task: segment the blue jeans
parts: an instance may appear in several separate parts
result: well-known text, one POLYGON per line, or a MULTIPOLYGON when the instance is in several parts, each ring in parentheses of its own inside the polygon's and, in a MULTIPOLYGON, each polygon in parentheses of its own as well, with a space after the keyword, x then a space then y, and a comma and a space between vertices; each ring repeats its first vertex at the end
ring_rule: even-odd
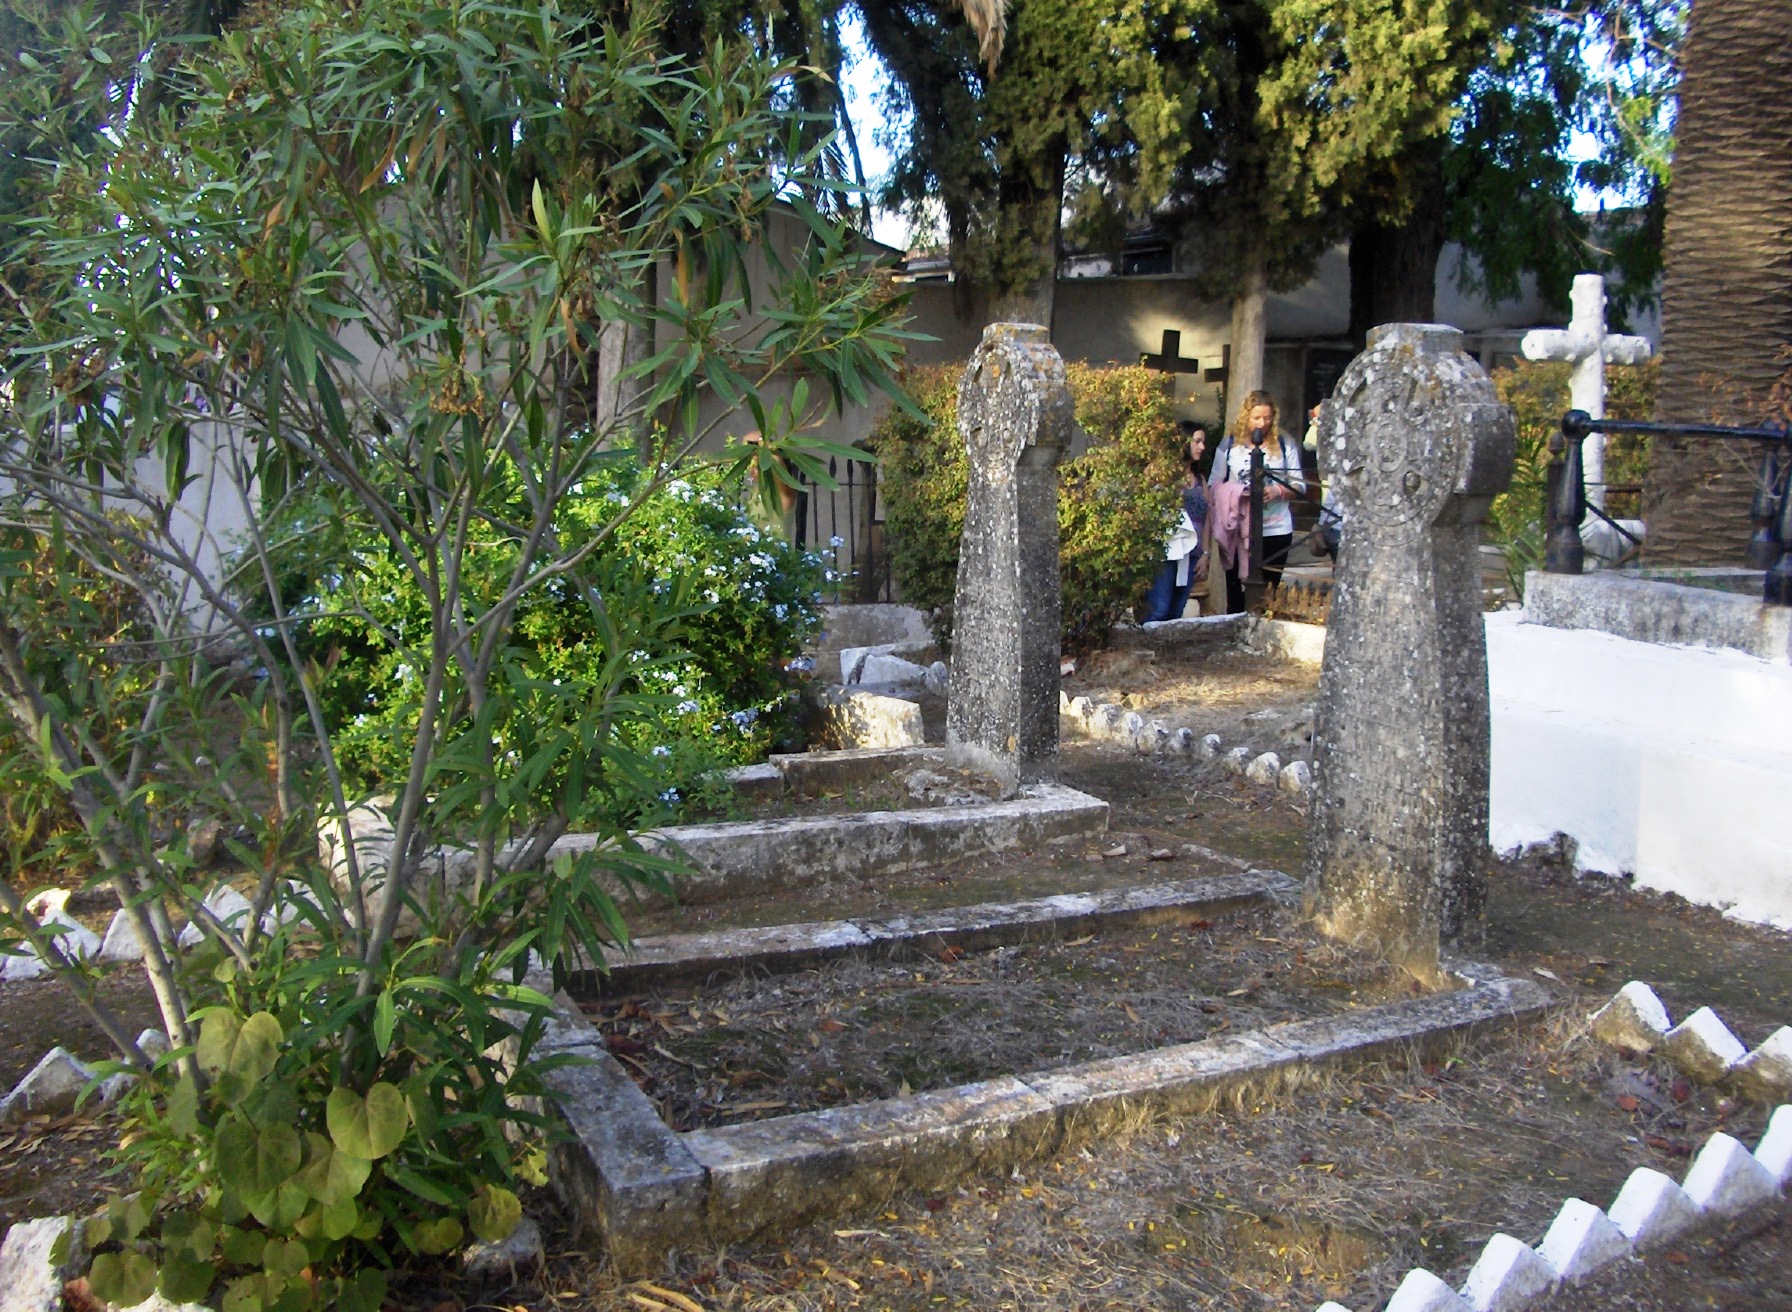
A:
POLYGON ((1160 561, 1160 567, 1151 584, 1144 606, 1142 623, 1147 623, 1181 618, 1191 590, 1197 561, 1191 557, 1188 562, 1188 583, 1178 584, 1174 581, 1183 562, 1174 560, 1160 561))

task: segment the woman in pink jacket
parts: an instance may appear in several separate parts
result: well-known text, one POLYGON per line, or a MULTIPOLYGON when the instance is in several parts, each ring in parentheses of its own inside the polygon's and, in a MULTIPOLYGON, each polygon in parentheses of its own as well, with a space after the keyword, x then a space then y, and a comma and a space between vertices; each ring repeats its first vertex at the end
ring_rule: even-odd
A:
POLYGON ((1227 439, 1217 451, 1210 479, 1210 501, 1214 509, 1217 553, 1226 564, 1227 612, 1234 613, 1245 609, 1244 579, 1249 573, 1248 551, 1223 549, 1249 543, 1221 543, 1221 535, 1231 528, 1239 538, 1248 537, 1248 510, 1243 510, 1232 524, 1225 512, 1235 496, 1247 502, 1254 433, 1261 433, 1265 475, 1263 499, 1263 576, 1271 586, 1278 584, 1295 534, 1291 502, 1305 492, 1300 444, 1279 429, 1277 408, 1269 392, 1257 389, 1246 396, 1227 439), (1237 488, 1221 490, 1223 484, 1234 484, 1237 488))

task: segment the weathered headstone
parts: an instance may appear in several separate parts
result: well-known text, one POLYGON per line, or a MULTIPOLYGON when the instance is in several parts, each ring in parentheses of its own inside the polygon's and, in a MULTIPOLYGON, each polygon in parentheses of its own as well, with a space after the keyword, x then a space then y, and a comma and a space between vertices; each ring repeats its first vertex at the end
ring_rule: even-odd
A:
POLYGON ((1460 332, 1437 325, 1394 324, 1372 331, 1368 348, 1349 365, 1321 416, 1320 458, 1347 527, 1334 585, 1315 727, 1314 794, 1305 903, 1325 933, 1375 949, 1422 980, 1437 984, 1440 941, 1452 939, 1483 910, 1488 833, 1489 704, 1476 527, 1493 496, 1509 484, 1514 458, 1514 425, 1483 369, 1460 348, 1460 332))
POLYGON ((1072 439, 1072 404, 1062 361, 1043 326, 1001 323, 988 326, 959 386, 959 425, 968 450, 969 484, 954 605, 952 669, 948 710, 948 744, 1012 788, 1043 777, 1058 746, 1060 609, 1057 463, 1072 439))
MULTIPOLYGON (((1571 295, 1572 314, 1567 330, 1539 329, 1525 333, 1520 348, 1526 359, 1571 362, 1570 406, 1596 419, 1604 418, 1605 363, 1637 364, 1651 356, 1650 342, 1641 337, 1608 334, 1606 330, 1604 280, 1599 274, 1580 274, 1574 279, 1571 295)), ((1583 442, 1584 475, 1589 503, 1602 509, 1605 505, 1604 436, 1595 432, 1583 442)))

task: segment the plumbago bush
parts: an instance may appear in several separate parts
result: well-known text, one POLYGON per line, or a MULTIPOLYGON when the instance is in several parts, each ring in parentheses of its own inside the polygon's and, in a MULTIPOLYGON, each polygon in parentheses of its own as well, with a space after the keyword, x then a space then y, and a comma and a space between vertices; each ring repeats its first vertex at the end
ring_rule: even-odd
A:
POLYGON ((697 63, 664 54, 649 6, 625 22, 562 4, 298 1, 257 9, 221 39, 162 43, 153 30, 100 27, 74 13, 0 51, 0 131, 17 208, 0 232, 0 697, 23 782, 66 807, 57 843, 24 855, 113 896, 137 934, 170 1048, 140 1045, 9 882, 0 883, 0 946, 37 952, 92 1014, 137 1078, 126 1104, 123 1189, 94 1230, 93 1291, 118 1306, 160 1294, 238 1312, 380 1305, 387 1269, 508 1232, 544 1158, 539 1099, 558 1058, 537 1050, 551 1006, 528 960, 563 971, 625 937, 616 889, 677 879, 631 837, 674 729, 724 755, 767 733, 783 691, 778 660, 811 621, 812 579, 725 509, 740 474, 822 470, 830 449, 803 434, 824 417, 797 386, 781 404, 759 395, 773 377, 814 377, 830 399, 895 389, 899 306, 811 203, 828 192, 826 143, 783 107, 792 71, 723 41, 697 63), (694 468, 704 414, 751 408, 763 444, 713 469, 694 468), (201 821, 222 831, 246 912, 213 911, 193 840, 201 821), (811 234, 750 290, 741 282, 775 205, 797 211, 811 234), (353 821, 377 781, 390 837, 358 847, 353 821), (573 856, 554 848, 575 819, 603 840, 573 856), (204 944, 182 958, 175 930, 190 921, 204 944))
MULTIPOLYGON (((581 550, 621 512, 633 508, 592 553, 587 574, 634 595, 657 615, 655 634, 610 632, 568 579, 553 580, 523 598, 516 611, 514 658, 540 693, 514 699, 507 719, 489 728, 501 758, 527 756, 565 686, 580 686, 615 658, 624 691, 612 732, 632 753, 587 784, 587 807, 569 819, 576 828, 620 815, 634 828, 659 823, 716 767, 758 760, 799 729, 798 652, 820 623, 821 560, 762 530, 744 510, 726 470, 694 462, 641 498, 648 472, 630 453, 601 463, 557 508, 555 532, 562 549, 581 550)), ((328 525, 307 534, 303 574, 284 589, 305 619, 294 643, 301 658, 318 669, 317 688, 345 784, 354 796, 374 795, 403 773, 427 667, 428 603, 398 558, 370 531, 345 541, 328 525)), ((501 590, 517 548, 486 528, 462 587, 489 601, 501 590)), ((557 774, 542 778, 543 802, 565 783, 557 774)))
MULTIPOLYGON (((1178 508, 1183 474, 1172 398, 1162 376, 1138 367, 1104 368, 1067 364, 1076 420, 1090 442, 1084 455, 1060 463, 1059 528, 1064 647, 1073 652, 1102 646, 1112 625, 1141 602, 1161 559, 1162 547, 1178 508)), ((911 604, 934 611, 937 637, 948 639, 968 479, 964 444, 957 427, 957 392, 962 366, 915 369, 907 385, 922 415, 893 408, 873 437, 880 459, 892 569, 902 594, 911 604)))

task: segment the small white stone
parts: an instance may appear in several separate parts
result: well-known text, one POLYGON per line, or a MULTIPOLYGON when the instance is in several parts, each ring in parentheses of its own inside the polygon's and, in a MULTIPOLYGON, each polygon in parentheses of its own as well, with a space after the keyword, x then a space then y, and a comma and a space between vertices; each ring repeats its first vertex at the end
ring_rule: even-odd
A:
POLYGON ((1080 720, 1087 720, 1094 712, 1095 706, 1091 699, 1086 696, 1079 695, 1068 702, 1069 713, 1074 717, 1080 720))
POLYGON ((924 689, 937 694, 944 694, 950 687, 950 668, 945 661, 935 661, 927 668, 923 681, 924 689))
POLYGON ((1219 756, 1224 742, 1219 735, 1211 733, 1200 738, 1199 755, 1205 759, 1213 759, 1219 756))
POLYGON ((1275 752, 1265 752, 1253 758, 1245 768, 1245 776, 1248 781, 1261 785, 1276 785, 1281 766, 1281 761, 1275 752))
POLYGON ((1774 1172, 1760 1161, 1732 1136, 1719 1131, 1713 1134, 1691 1164, 1684 1182, 1684 1190, 1702 1211, 1718 1216, 1733 1216, 1771 1200, 1778 1191, 1779 1181, 1774 1172))
POLYGON ((1185 726, 1173 730, 1165 749, 1172 755, 1185 756, 1194 754, 1198 740, 1191 729, 1185 726))
POLYGON ((1314 1312, 1351 1312, 1351 1310, 1343 1305, 1336 1302, 1328 1300, 1317 1308, 1314 1312))
POLYGON ((70 919, 67 914, 67 905, 71 895, 70 890, 58 888, 45 888, 34 893, 25 900, 26 910, 41 922, 65 922, 70 919))
MULTIPOLYGON (((252 910, 252 904, 229 884, 217 886, 204 900, 204 905, 222 925, 240 931, 242 921, 252 910)), ((180 934, 177 941, 181 948, 193 948, 204 940, 205 934, 197 923, 190 923, 180 934)))
POLYGON ((1699 1223, 1701 1216, 1699 1208, 1677 1182, 1660 1171, 1642 1166, 1631 1173, 1608 1212, 1611 1220, 1639 1250, 1666 1244, 1699 1223))
POLYGON ((1453 1289, 1433 1273, 1423 1268, 1415 1268, 1408 1273, 1386 1306, 1385 1312, 1472 1312, 1471 1305, 1453 1289))
POLYGON ((1311 768, 1305 760, 1297 759, 1282 767, 1278 777, 1278 784, 1282 791, 1295 795, 1302 795, 1308 792, 1311 786, 1311 768))
POLYGON ((1631 981, 1623 986, 1608 1004, 1593 1014, 1589 1021, 1591 1034, 1605 1043, 1647 1053, 1664 1038, 1671 1026, 1669 1015, 1653 989, 1639 981, 1631 981))
POLYGON ((60 1046, 51 1049, 0 1104, 0 1120, 18 1119, 35 1114, 62 1115, 73 1109, 78 1096, 92 1077, 92 1072, 60 1046))
POLYGON ((85 1263, 80 1223, 70 1216, 21 1220, 12 1225, 0 1247, 0 1306, 7 1312, 60 1312, 64 1304, 63 1289, 66 1280, 85 1263), (52 1250, 65 1233, 72 1233, 65 1261, 59 1265, 51 1261, 52 1250))
POLYGON ((1223 759, 1224 768, 1228 773, 1240 776, 1244 775, 1251 759, 1250 748, 1241 745, 1233 748, 1226 753, 1223 759))
POLYGON ((1744 1092, 1764 1102, 1777 1103, 1792 1099, 1792 1027, 1782 1026, 1732 1068, 1730 1075, 1744 1092))
POLYGON ((1557 1284, 1558 1274, 1534 1249, 1508 1234, 1496 1233, 1490 1239, 1466 1279, 1460 1294, 1476 1312, 1517 1312, 1557 1284))
POLYGON ((1769 1120, 1767 1128, 1755 1151, 1756 1160, 1775 1178, 1782 1189, 1792 1184, 1792 1106, 1782 1105, 1776 1108, 1769 1120))
POLYGON ((542 1265, 545 1261, 545 1246, 539 1227, 530 1219, 524 1216, 508 1238, 494 1243, 477 1242, 467 1247, 462 1254, 462 1273, 469 1277, 513 1276, 518 1270, 542 1265))
POLYGON ((1578 1198, 1569 1198, 1564 1204, 1538 1248, 1539 1254, 1566 1283, 1578 1284, 1607 1265, 1630 1252, 1632 1243, 1604 1212, 1595 1206, 1578 1198))
POLYGON ((0 958, 0 981, 12 982, 32 980, 47 974, 50 967, 27 946, 22 946, 17 953, 0 958))
POLYGON ((1663 1052, 1674 1065, 1694 1079, 1706 1084, 1715 1083, 1747 1056, 1747 1048, 1710 1007, 1701 1007, 1664 1035, 1661 1044, 1663 1052))
POLYGON ((1071 704, 1070 694, 1065 690, 1060 688, 1060 714, 1068 712, 1071 704))
POLYGON ((121 908, 111 919, 99 949, 98 958, 104 962, 131 962, 144 960, 146 949, 131 911, 121 908))
POLYGON ((1147 723, 1144 717, 1135 711, 1126 711, 1121 717, 1118 725, 1121 735, 1129 739, 1136 738, 1145 728, 1147 723))
POLYGON ((1140 732, 1136 741, 1136 746, 1141 753, 1150 755, 1164 753, 1171 735, 1169 729, 1160 722, 1148 722, 1140 732))

